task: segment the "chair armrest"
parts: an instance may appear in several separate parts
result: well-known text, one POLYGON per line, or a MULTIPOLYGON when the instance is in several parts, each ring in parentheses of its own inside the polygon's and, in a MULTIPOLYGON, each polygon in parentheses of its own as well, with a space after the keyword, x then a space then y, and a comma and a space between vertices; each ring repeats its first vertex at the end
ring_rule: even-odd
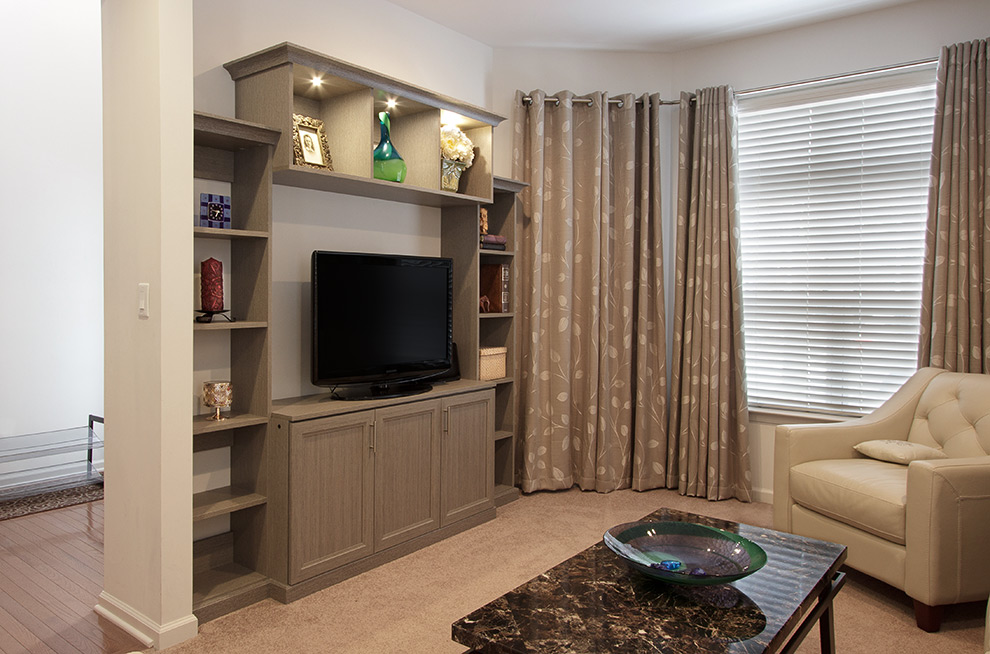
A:
POLYGON ((990 456, 914 461, 908 467, 906 527, 905 539, 906 555, 905 591, 911 597, 932 606, 982 599, 990 593, 990 558, 985 555, 990 539, 990 456))

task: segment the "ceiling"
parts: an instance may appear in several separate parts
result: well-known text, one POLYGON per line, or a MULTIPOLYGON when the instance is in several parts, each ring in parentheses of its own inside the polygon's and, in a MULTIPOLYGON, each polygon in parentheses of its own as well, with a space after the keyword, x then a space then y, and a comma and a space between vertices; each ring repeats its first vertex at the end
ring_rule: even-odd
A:
POLYGON ((395 4, 492 47, 531 47, 668 52, 794 27, 911 2, 915 0, 389 0, 395 4))

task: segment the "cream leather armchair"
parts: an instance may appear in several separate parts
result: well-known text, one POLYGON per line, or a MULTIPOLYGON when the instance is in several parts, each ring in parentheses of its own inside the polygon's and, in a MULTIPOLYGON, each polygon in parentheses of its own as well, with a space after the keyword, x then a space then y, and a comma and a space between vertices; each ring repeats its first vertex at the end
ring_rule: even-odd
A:
POLYGON ((847 545, 848 565, 904 591, 914 602, 917 625, 928 632, 940 627, 943 605, 979 600, 990 595, 990 411, 990 375, 954 373, 926 367, 913 375, 889 400, 866 417, 839 423, 778 426, 775 433, 773 510, 775 529, 847 545), (895 449, 922 450, 925 456, 946 457, 915 460, 906 465, 864 456, 853 447, 866 441, 889 439, 908 442, 887 444, 895 449))

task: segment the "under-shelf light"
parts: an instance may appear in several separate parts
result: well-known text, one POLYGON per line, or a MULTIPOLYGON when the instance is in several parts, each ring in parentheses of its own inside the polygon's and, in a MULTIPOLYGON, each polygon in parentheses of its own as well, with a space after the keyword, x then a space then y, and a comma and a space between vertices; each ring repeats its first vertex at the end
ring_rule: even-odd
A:
POLYGON ((440 114, 441 125, 451 125, 460 127, 468 122, 468 119, 461 115, 445 109, 441 109, 440 114))

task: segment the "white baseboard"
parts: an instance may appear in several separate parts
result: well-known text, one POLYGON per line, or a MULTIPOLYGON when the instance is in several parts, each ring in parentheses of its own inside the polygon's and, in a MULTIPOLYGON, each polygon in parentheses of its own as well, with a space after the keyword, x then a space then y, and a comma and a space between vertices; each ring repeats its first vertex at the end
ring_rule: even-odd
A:
POLYGON ((165 624, 157 623, 127 604, 103 591, 99 594, 99 600, 94 609, 98 614, 110 621, 137 639, 146 647, 153 647, 159 650, 178 644, 196 636, 198 632, 198 619, 192 614, 165 624))
POLYGON ((759 489, 755 488, 752 489, 753 501, 763 503, 772 504, 773 500, 773 494, 771 489, 759 489))

